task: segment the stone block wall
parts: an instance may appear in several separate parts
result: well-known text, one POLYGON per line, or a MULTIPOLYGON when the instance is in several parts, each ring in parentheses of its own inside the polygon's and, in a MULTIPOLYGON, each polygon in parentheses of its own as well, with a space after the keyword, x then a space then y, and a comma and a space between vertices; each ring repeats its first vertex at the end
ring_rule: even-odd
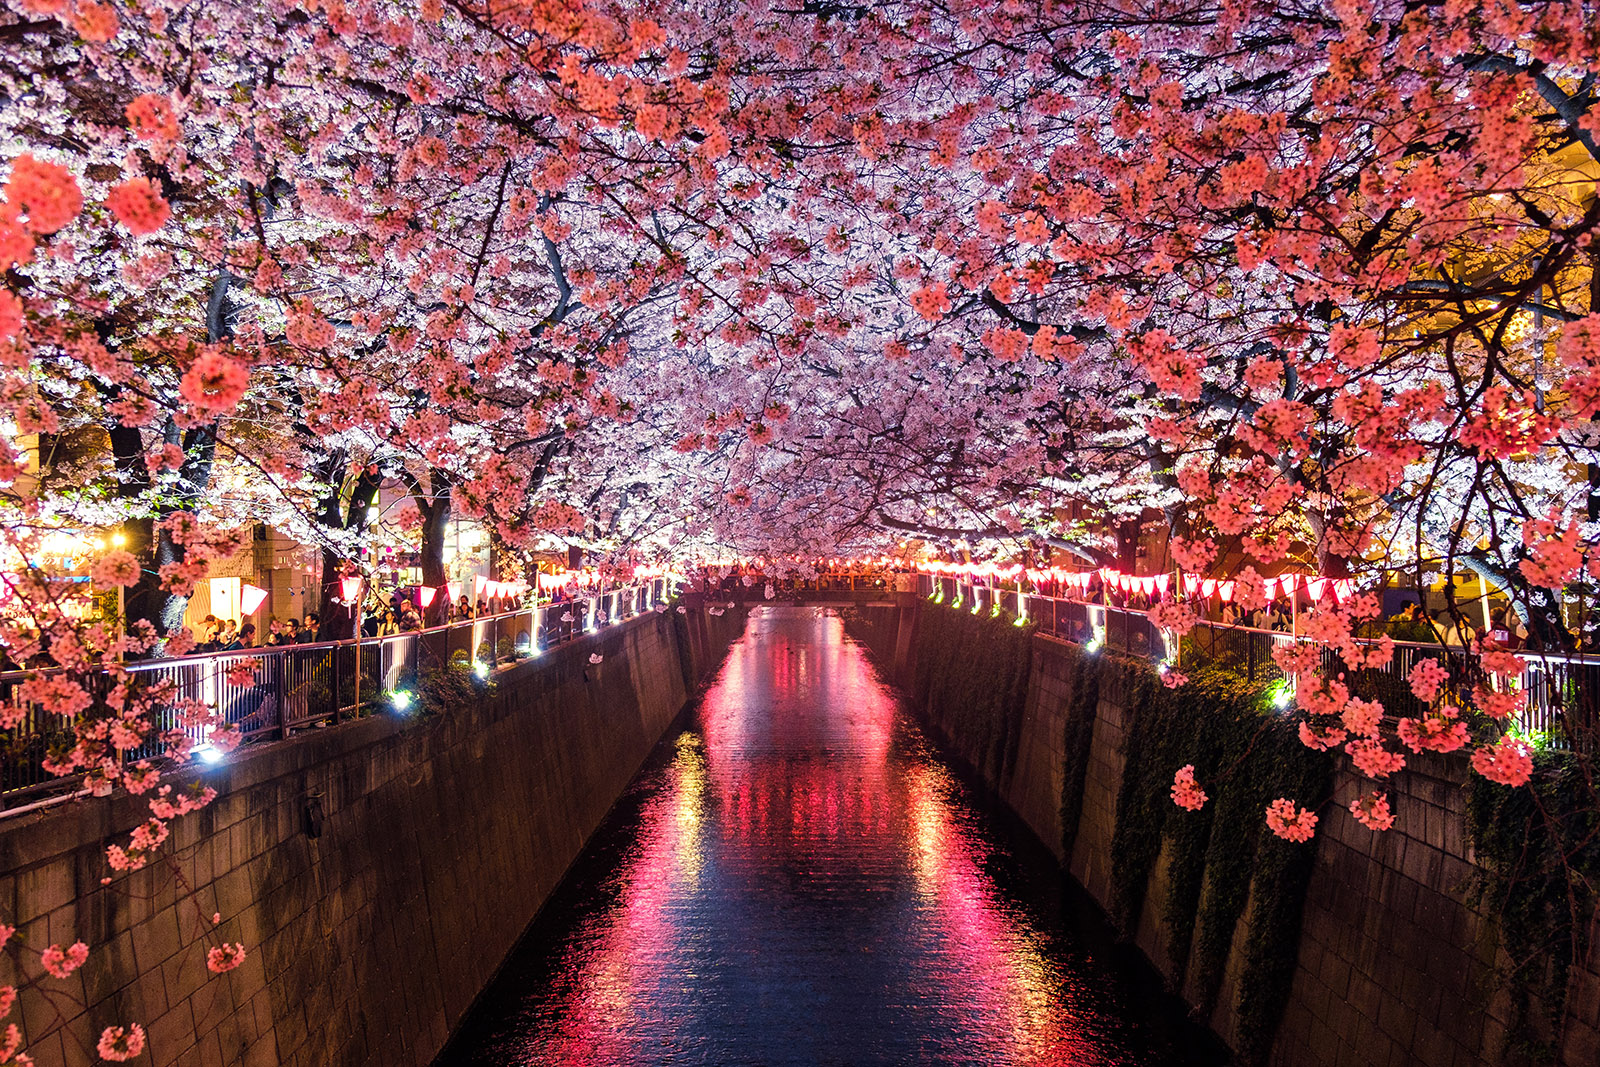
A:
MULTIPOLYGON (((82 940, 92 946, 88 964, 73 976, 25 992, 14 1012, 40 1067, 97 1063, 93 1050, 102 1026, 138 1021, 146 1026, 151 1067, 428 1065, 700 681, 744 628, 745 612, 731 609, 724 615, 646 616, 500 671, 495 692, 471 708, 421 720, 386 713, 241 753, 202 776, 220 795, 206 810, 177 819, 168 849, 179 874, 159 864, 103 885, 105 845, 119 841, 149 813, 140 797, 73 803, 0 825, 0 912, 32 949, 82 940), (205 969, 205 950, 219 941, 242 941, 249 952, 243 967, 219 977, 205 969)), ((34 953, 13 946, 0 961, 0 985, 42 972, 34 953)))
MULTIPOLYGON (((1315 845, 1315 870, 1308 890, 1291 993, 1270 1059, 1272 1067, 1476 1067, 1518 1062, 1508 1040, 1509 998, 1498 989, 1496 974, 1506 963, 1492 918, 1478 914, 1467 894, 1475 867, 1466 828, 1463 757, 1408 758, 1408 769, 1389 783, 1397 827, 1385 833, 1370 832, 1337 803, 1324 806, 1315 845)), ((1102 906, 1110 905, 1112 846, 1130 715, 1114 680, 1102 680, 1087 752, 1072 755, 1086 764, 1076 829, 1062 827, 1064 739, 1073 695, 1062 642, 1037 635, 1015 769, 1007 779, 987 782, 1102 906), (1070 854, 1063 847, 1064 829, 1072 830, 1070 854)), ((1587 966, 1574 969, 1559 1063, 1567 1067, 1600 1065, 1600 923, 1597 919, 1587 966)), ((1196 1002, 1189 975, 1171 973, 1158 914, 1169 863, 1165 848, 1152 873, 1141 916, 1127 935, 1166 976, 1170 987, 1196 1002)), ((1206 1022, 1227 1042, 1234 1038, 1238 975, 1252 907, 1248 905, 1237 925, 1217 1005, 1206 1022)), ((1335 796, 1348 798, 1358 793, 1358 780, 1346 765, 1336 775, 1335 796)), ((916 656, 915 640, 887 671, 905 677, 903 657, 916 656)))

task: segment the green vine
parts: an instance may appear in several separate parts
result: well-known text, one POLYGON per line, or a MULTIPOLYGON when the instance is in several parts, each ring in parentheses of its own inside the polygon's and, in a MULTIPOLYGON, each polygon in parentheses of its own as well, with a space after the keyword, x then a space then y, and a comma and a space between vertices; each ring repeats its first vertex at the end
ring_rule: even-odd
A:
POLYGON ((1068 697, 1063 726, 1063 764, 1061 805, 1062 855, 1070 860, 1081 822, 1084 794, 1095 722, 1098 715, 1100 675, 1094 658, 1077 645, 1064 645, 1061 660, 1065 666, 1064 679, 1068 697))
POLYGON ((916 706, 922 709, 942 741, 990 783, 998 783, 1012 770, 1019 742, 1032 658, 1034 625, 1017 626, 1009 616, 974 615, 969 612, 928 605, 921 613, 912 694, 916 706))
POLYGON ((1547 750, 1536 753, 1534 775, 1527 788, 1510 789, 1474 775, 1468 788, 1467 819, 1478 863, 1471 901, 1487 916, 1498 918, 1502 945, 1511 963, 1503 978, 1512 996, 1512 1038, 1521 1053, 1537 1061, 1555 1059, 1567 1001, 1569 965, 1584 958, 1600 877, 1600 812, 1584 761, 1569 752, 1547 750))
POLYGON ((1262 814, 1270 800, 1283 795, 1314 805, 1329 789, 1330 764, 1301 745, 1288 721, 1272 714, 1262 690, 1225 671, 1200 671, 1179 689, 1167 690, 1145 663, 1120 662, 1102 669, 1117 672, 1130 724, 1112 848, 1111 915, 1123 930, 1135 929, 1158 858, 1166 848, 1165 897, 1160 903, 1171 975, 1188 977, 1204 1014, 1213 1009, 1246 906, 1253 900, 1241 950, 1242 969, 1235 1012, 1240 1061, 1247 1064, 1263 1062, 1284 1009, 1298 953, 1301 914, 1314 851, 1308 846, 1286 843, 1264 832, 1262 814), (1169 797, 1174 771, 1190 762, 1211 800, 1197 813, 1178 808, 1169 797))

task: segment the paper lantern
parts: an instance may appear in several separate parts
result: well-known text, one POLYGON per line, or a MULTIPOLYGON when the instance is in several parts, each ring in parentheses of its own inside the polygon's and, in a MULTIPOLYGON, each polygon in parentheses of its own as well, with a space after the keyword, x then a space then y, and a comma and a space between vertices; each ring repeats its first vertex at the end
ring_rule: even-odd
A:
POLYGON ((1350 598, 1354 591, 1354 581, 1351 579, 1336 579, 1333 583, 1333 587, 1336 595, 1341 602, 1350 598))
POLYGON ((1200 588, 1201 584, 1201 580, 1199 576, 1195 574, 1185 573, 1183 576, 1183 584, 1185 595, 1192 598, 1200 588))
POLYGON ((242 615, 250 615, 256 612, 269 595, 268 591, 250 584, 246 584, 242 587, 240 599, 240 607, 242 615))
POLYGON ((1154 584, 1156 588, 1163 597, 1167 594, 1171 575, 1163 573, 1154 577, 1154 584))
POLYGON ((1320 601, 1326 595, 1330 583, 1328 579, 1322 578, 1309 578, 1307 581, 1307 588, 1313 600, 1320 601))
POLYGON ((1147 576, 1139 579, 1140 590, 1143 595, 1150 596, 1154 594, 1156 586, 1156 580, 1154 576, 1147 576))
POLYGON ((347 603, 353 602, 359 597, 363 580, 358 574, 341 578, 341 592, 343 600, 347 603))
POLYGON ((1212 579, 1203 579, 1200 584, 1201 593, 1202 597, 1208 599, 1215 595, 1217 587, 1217 581, 1212 579))
POLYGON ((428 609, 436 598, 438 590, 434 587, 418 586, 417 595, 420 605, 424 609, 428 609))
POLYGON ((1270 600, 1276 596, 1279 583, 1279 578, 1275 577, 1267 577, 1263 583, 1263 592, 1266 598, 1270 600))
POLYGON ((484 575, 475 575, 475 597, 480 599, 485 596, 489 580, 484 575))
POLYGON ((1224 602, 1231 602, 1234 597, 1236 586, 1236 582, 1231 580, 1226 581, 1219 581, 1217 584, 1217 593, 1224 602))

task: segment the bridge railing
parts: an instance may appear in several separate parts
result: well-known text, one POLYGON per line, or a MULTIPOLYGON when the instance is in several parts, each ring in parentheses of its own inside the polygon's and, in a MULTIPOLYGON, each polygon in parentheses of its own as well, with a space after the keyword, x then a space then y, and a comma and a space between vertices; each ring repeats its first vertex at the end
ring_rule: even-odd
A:
MULTIPOLYGON (((1555 745, 1564 745, 1579 737, 1594 737, 1600 730, 1600 655, 1518 651, 1527 667, 1513 680, 1487 674, 1468 650, 1458 645, 1395 641, 1393 657, 1383 666, 1350 670, 1332 649, 1325 651, 1325 666, 1331 675, 1343 674, 1353 696, 1382 702, 1389 716, 1419 716, 1426 708, 1413 694, 1409 682, 1411 671, 1423 661, 1434 661, 1447 671, 1440 690, 1457 706, 1472 707, 1474 688, 1514 689, 1526 695, 1526 708, 1518 717, 1523 729, 1545 733, 1555 745)), ((1109 649, 1161 661, 1204 662, 1224 667, 1254 682, 1282 677, 1272 651, 1297 639, 1289 632, 1203 620, 1180 642, 1154 624, 1147 612, 1084 601, 997 589, 952 578, 922 575, 919 587, 921 594, 978 614, 996 607, 1034 622, 1042 632, 1079 644, 1097 643, 1109 649)))
MULTIPOLYGON (((150 736, 184 728, 197 745, 203 743, 209 728, 185 727, 179 718, 179 702, 193 700, 216 708, 224 722, 238 726, 245 742, 283 738, 296 731, 325 726, 369 714, 398 691, 416 684, 422 670, 461 659, 490 667, 561 645, 607 624, 649 611, 670 596, 666 578, 562 602, 458 621, 417 631, 348 640, 236 650, 128 662, 122 667, 138 682, 171 685, 174 696, 158 713, 150 736)), ((19 794, 62 786, 62 781, 42 766, 52 747, 72 745, 75 725, 71 717, 50 713, 22 698, 22 685, 30 679, 61 672, 58 667, 0 672, 0 701, 16 724, 0 733, 0 804, 11 806, 19 794)), ((157 743, 125 753, 127 761, 160 757, 164 747, 157 743)), ((101 673, 88 679, 102 700, 110 689, 111 677, 101 673)))

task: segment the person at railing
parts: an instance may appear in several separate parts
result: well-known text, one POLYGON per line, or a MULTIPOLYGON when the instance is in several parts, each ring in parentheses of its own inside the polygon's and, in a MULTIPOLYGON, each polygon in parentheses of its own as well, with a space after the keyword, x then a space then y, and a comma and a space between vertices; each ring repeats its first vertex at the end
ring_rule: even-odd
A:
POLYGON ((399 626, 396 614, 391 607, 386 604, 375 609, 363 623, 363 628, 367 636, 376 637, 391 636, 399 632, 399 626))
POLYGON ((256 639, 256 628, 254 624, 247 622, 234 633, 229 641, 221 647, 223 651, 235 651, 254 647, 256 639))
POLYGON ((285 646, 298 643, 298 634, 299 622, 297 618, 291 617, 283 622, 279 628, 271 636, 270 643, 276 646, 285 646))
POLYGON ((408 603, 404 605, 402 613, 398 622, 399 630, 408 632, 423 630, 423 622, 421 617, 414 606, 408 603))
POLYGON ((1452 647, 1466 647, 1470 645, 1475 636, 1464 617, 1458 616, 1453 620, 1449 611, 1440 609, 1433 613, 1432 626, 1434 637, 1440 644, 1452 647))
POLYGON ((480 596, 476 602, 475 611, 475 617, 480 617, 489 614, 489 607, 488 602, 485 597, 480 596))

